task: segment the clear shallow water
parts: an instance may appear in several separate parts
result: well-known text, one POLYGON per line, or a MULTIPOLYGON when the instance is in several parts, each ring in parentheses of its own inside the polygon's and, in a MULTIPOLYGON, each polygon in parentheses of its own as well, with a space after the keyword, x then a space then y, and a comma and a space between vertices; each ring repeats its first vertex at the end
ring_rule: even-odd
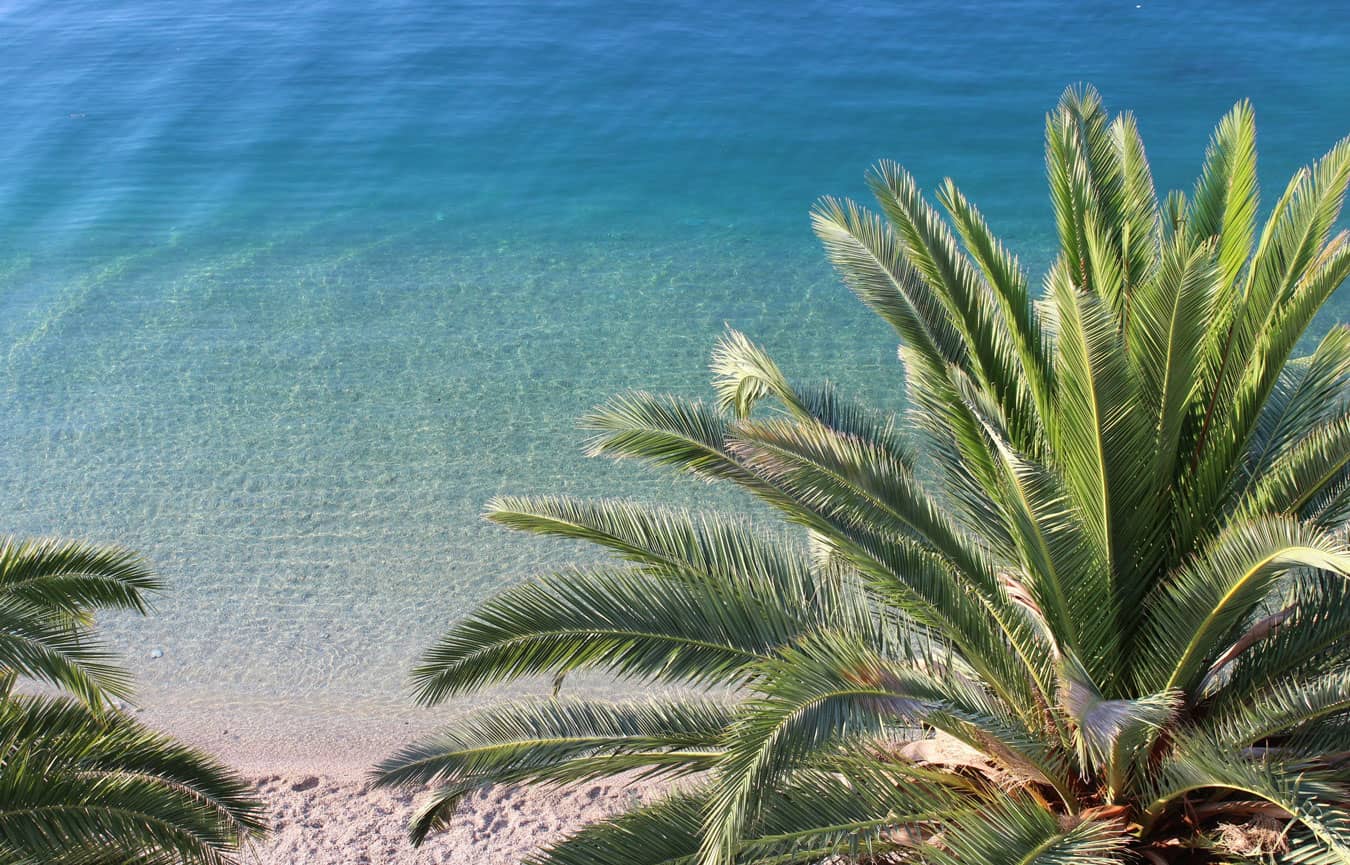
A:
POLYGON ((0 523, 6 530, 115 539, 146 552, 173 586, 149 621, 107 623, 136 668, 146 701, 256 713, 262 704, 305 713, 356 702, 375 714, 398 704, 410 662, 448 621, 496 588, 567 557, 560 546, 515 538, 477 519, 484 500, 499 492, 565 492, 708 501, 708 489, 582 458, 574 417, 610 394, 633 386, 704 393, 708 347, 727 321, 768 344, 786 368, 805 377, 828 375, 886 405, 898 399, 892 341, 833 280, 810 235, 805 211, 820 193, 862 194, 861 172, 880 156, 900 159, 929 187, 950 173, 1034 268, 1044 263, 1051 242, 1040 149, 1042 117, 1066 84, 1086 80, 1139 117, 1161 187, 1190 185, 1211 126, 1238 97, 1256 101, 1268 188, 1350 130, 1350 24, 1318 3, 1281 2, 1208 10, 1155 3, 842 3, 708 4, 371 2, 207 3, 0 3, 0 471, 0 523))

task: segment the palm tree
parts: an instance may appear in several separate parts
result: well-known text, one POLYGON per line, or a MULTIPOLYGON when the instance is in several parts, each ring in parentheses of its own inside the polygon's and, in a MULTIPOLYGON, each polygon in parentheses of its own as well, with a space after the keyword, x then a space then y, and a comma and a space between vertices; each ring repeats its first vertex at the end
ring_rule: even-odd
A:
POLYGON ((142 559, 120 548, 65 541, 0 538, 0 865, 213 865, 234 861, 232 855, 247 838, 262 832, 261 807, 252 797, 247 784, 205 755, 150 730, 113 706, 112 701, 129 694, 129 679, 91 632, 95 609, 146 611, 146 596, 161 586, 142 559), (22 677, 73 693, 75 698, 14 693, 13 686, 22 677))
POLYGON ((410 827, 415 842, 446 822, 465 793, 488 784, 570 782, 623 772, 686 779, 664 798, 583 830, 530 860, 538 865, 864 861, 1041 865, 1277 859, 1314 865, 1350 862, 1350 546, 1350 329, 1333 327, 1306 358, 1290 359, 1317 313, 1350 271, 1350 237, 1333 233, 1350 170, 1350 139, 1295 176, 1258 228, 1254 112, 1242 102, 1219 123, 1194 192, 1158 199, 1133 117, 1110 118, 1094 90, 1069 90, 1046 120, 1047 167, 1060 248, 1037 297, 1022 267, 951 181, 940 187, 941 216, 900 166, 884 161, 868 176, 882 213, 827 197, 813 211, 814 228, 847 285, 899 333, 908 407, 900 418, 866 409, 828 387, 795 384, 747 337, 728 331, 713 352, 716 405, 639 392, 619 397, 586 416, 595 454, 643 461, 744 488, 783 517, 790 528, 614 501, 503 497, 488 505, 488 518, 517 530, 590 542, 613 552, 615 563, 540 577, 508 589, 453 626, 415 670, 416 694, 426 705, 511 680, 585 669, 705 695, 622 703, 565 699, 497 705, 393 756, 377 769, 384 784, 435 785, 410 827))

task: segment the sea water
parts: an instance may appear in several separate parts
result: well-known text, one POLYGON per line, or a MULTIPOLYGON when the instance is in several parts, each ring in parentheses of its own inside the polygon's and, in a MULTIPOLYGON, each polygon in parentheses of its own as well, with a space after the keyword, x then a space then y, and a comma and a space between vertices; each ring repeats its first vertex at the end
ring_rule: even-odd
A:
POLYGON ((707 352, 728 322, 763 342, 796 379, 831 378, 885 408, 900 405, 894 338, 837 284, 809 231, 807 209, 819 194, 865 195, 863 171, 882 156, 904 162, 927 188, 952 175, 1032 269, 1044 267, 1054 245, 1040 150, 1044 113, 1068 84, 1094 82, 1114 109, 1136 111, 1161 188, 1191 184, 1213 123, 1239 98, 1256 102, 1267 202, 1290 174, 1350 130, 1350 21, 1325 3, 993 2, 428 2, 424 0, 0 2, 0 524, 5 532, 53 534, 123 543, 148 555, 169 585, 150 618, 109 617, 103 624, 139 679, 143 702, 209 708, 225 719, 265 711, 329 715, 339 704, 369 721, 407 706, 406 671, 446 624, 501 587, 587 554, 570 546, 514 537, 479 518, 484 501, 499 492, 607 495, 742 509, 744 502, 704 486, 583 457, 578 414, 630 387, 708 396, 707 352))

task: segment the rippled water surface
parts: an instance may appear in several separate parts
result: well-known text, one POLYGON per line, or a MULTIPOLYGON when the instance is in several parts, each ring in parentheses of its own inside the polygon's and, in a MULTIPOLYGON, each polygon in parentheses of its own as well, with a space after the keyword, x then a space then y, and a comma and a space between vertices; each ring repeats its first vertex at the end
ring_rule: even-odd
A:
POLYGON ((6 530, 119 540, 146 552, 173 586, 150 620, 106 623, 134 665, 147 700, 247 712, 262 704, 310 713, 341 700, 377 713, 400 702, 406 668, 445 623, 499 586, 566 558, 566 549, 511 537, 477 518, 484 500, 499 492, 571 492, 736 504, 699 487, 582 458, 575 416, 613 392, 633 387, 704 393, 708 347, 727 321, 764 341, 795 376, 833 378, 889 406, 898 396, 893 343, 832 278, 810 235, 805 212, 820 193, 862 194, 861 172, 880 156, 905 162, 928 187, 951 174, 1033 267, 1045 263, 1052 228, 1042 180, 1042 117, 1067 83, 1094 81, 1113 108, 1137 111, 1161 187, 1190 184, 1212 124, 1239 97, 1257 103, 1267 194, 1350 129, 1350 23, 1321 3, 1168 4, 1013 2, 658 3, 171 2, 0 2, 0 523, 6 530))

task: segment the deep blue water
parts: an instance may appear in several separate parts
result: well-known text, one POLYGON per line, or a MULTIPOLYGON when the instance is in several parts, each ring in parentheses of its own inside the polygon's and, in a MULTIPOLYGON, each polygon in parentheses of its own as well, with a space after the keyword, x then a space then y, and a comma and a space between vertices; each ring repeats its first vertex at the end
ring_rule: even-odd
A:
POLYGON ((708 490, 584 459, 573 418, 609 394, 632 386, 706 393, 706 352, 726 321, 764 341, 794 375, 834 378, 886 405, 899 401, 893 342, 833 279, 808 230, 807 208, 822 193, 862 195, 862 172, 881 156, 901 160, 929 187, 952 175, 1034 269, 1045 263, 1052 240, 1041 153, 1042 116, 1069 83, 1094 82, 1113 108, 1137 112, 1160 187, 1190 186, 1214 122, 1238 98, 1256 103, 1267 197, 1350 128, 1350 20, 1321 3, 796 2, 530 3, 336 2, 19 2, 0 2, 0 520, 3 529, 120 540, 149 554, 173 586, 149 621, 107 623, 153 700, 186 705, 389 706, 413 657, 447 621, 496 587, 564 558, 567 551, 510 537, 477 519, 482 503, 495 492, 579 492, 709 501, 708 490))

